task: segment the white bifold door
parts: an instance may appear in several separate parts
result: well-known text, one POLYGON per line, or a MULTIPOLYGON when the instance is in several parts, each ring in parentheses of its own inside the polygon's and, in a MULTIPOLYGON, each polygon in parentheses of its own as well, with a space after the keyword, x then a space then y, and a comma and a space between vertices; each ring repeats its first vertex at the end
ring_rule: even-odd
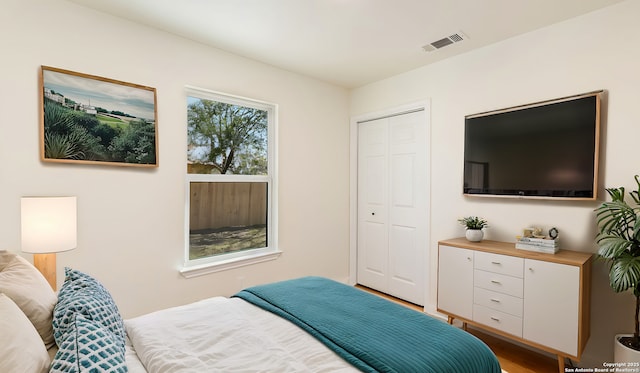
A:
POLYGON ((357 251, 357 283, 424 306, 426 273, 428 269, 427 256, 427 205, 428 201, 427 182, 427 122, 425 110, 417 111, 358 123, 358 186, 357 251))

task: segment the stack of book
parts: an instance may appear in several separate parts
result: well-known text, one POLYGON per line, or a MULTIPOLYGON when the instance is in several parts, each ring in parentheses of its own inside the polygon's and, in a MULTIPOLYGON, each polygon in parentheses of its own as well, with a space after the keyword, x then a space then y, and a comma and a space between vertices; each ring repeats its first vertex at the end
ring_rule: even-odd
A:
POLYGON ((525 237, 521 237, 517 239, 515 245, 516 249, 520 249, 545 253, 554 254, 559 250, 559 244, 558 239, 543 238, 525 237))

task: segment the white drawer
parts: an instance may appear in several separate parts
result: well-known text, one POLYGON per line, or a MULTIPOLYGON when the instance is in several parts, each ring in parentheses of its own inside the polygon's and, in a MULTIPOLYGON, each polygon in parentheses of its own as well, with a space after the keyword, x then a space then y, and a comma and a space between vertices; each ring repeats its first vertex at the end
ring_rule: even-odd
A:
POLYGON ((503 255, 483 252, 474 252, 474 268, 507 275, 515 277, 523 278, 524 259, 522 258, 503 255))
POLYGON ((521 298, 523 297, 523 279, 490 272, 479 270, 474 270, 474 286, 506 294, 521 298))
POLYGON ((474 321, 493 328, 522 338, 522 318, 498 311, 479 305, 474 305, 473 314, 473 321, 474 321))
POLYGON ((522 317, 523 311, 523 299, 516 297, 480 288, 476 287, 474 290, 474 304, 481 305, 496 310, 510 314, 518 317, 522 317))

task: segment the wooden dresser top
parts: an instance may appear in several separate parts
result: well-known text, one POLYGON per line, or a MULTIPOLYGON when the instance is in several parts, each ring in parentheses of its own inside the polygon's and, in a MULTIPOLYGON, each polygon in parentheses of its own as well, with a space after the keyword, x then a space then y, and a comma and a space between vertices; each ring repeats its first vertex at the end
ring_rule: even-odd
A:
POLYGON ((462 236, 458 238, 448 239, 439 241, 439 245, 445 245, 474 250, 523 258, 540 260, 570 265, 583 266, 591 260, 593 255, 592 253, 573 251, 560 249, 556 254, 550 254, 531 251, 518 249, 515 248, 515 243, 488 240, 484 240, 480 242, 471 242, 462 236))

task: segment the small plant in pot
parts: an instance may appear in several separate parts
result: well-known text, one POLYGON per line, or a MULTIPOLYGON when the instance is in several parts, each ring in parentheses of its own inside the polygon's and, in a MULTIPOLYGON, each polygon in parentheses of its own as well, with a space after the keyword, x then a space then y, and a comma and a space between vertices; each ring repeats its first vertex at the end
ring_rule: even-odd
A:
MULTIPOLYGON (((618 293, 632 290, 636 299, 635 314, 635 328, 633 336, 627 337, 616 337, 620 344, 636 351, 632 352, 640 355, 640 325, 639 321, 640 305, 640 180, 637 174, 635 178, 637 189, 628 193, 629 197, 633 200, 633 204, 629 204, 625 199, 625 187, 605 189, 613 201, 603 203, 595 210, 599 232, 596 239, 598 246, 598 256, 609 264, 609 282, 612 289, 618 293)), ((619 348, 616 344, 616 355, 619 348)))
POLYGON ((475 216, 463 217, 465 218, 458 219, 458 221, 461 225, 465 226, 466 230, 465 235, 468 240, 474 242, 478 242, 482 240, 484 235, 482 229, 488 227, 488 223, 485 219, 475 216))

